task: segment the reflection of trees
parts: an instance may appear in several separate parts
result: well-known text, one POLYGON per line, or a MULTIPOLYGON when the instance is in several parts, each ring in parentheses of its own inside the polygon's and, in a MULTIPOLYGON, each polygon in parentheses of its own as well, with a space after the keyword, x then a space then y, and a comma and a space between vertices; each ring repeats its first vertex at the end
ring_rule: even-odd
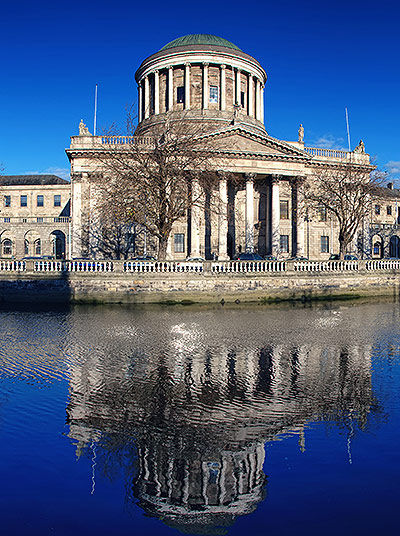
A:
POLYGON ((91 363, 92 380, 80 370, 72 373, 68 419, 71 437, 78 441, 78 447, 87 451, 92 441, 97 441, 97 464, 109 478, 123 468, 126 473, 128 496, 134 496, 147 513, 184 532, 219 534, 239 516, 253 511, 264 496, 265 477, 262 471, 264 456, 263 443, 285 432, 302 433, 306 422, 319 420, 331 421, 353 431, 367 426, 369 413, 377 407, 372 394, 368 347, 353 346, 320 348, 309 345, 275 345, 271 343, 254 350, 241 351, 236 348, 206 348, 183 352, 166 351, 141 355, 141 367, 133 367, 130 359, 122 359, 114 353, 91 363))

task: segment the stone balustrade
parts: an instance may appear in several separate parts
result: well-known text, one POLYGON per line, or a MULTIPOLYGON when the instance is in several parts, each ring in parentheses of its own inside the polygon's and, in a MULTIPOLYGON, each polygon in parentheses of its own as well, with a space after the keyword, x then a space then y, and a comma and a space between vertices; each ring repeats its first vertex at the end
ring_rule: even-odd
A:
POLYGON ((306 273, 333 272, 339 273, 365 271, 369 272, 380 271, 400 271, 400 259, 394 259, 334 261, 287 261, 283 260, 273 261, 207 261, 203 262, 169 261, 158 261, 148 262, 128 260, 124 261, 113 260, 108 261, 48 260, 8 260, 2 259, 0 263, 0 272, 68 272, 101 273, 173 273, 210 274, 214 275, 223 274, 272 274, 302 272, 306 273))
POLYGON ((2 217, 0 221, 1 224, 7 223, 16 224, 20 223, 39 224, 69 223, 71 221, 71 217, 42 217, 2 217))

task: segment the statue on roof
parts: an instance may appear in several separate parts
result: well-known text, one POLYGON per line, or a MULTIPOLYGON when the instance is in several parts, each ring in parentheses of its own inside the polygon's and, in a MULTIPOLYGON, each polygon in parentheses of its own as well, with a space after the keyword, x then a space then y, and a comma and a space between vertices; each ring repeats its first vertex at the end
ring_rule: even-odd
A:
POLYGON ((298 132, 298 142, 300 143, 304 143, 304 128, 302 124, 300 124, 298 132))
POLYGON ((79 124, 79 136, 86 136, 91 135, 89 131, 87 126, 86 125, 83 121, 83 119, 82 118, 79 124))
POLYGON ((363 140, 360 140, 359 144, 358 145, 354 150, 354 153, 365 153, 365 146, 363 140))

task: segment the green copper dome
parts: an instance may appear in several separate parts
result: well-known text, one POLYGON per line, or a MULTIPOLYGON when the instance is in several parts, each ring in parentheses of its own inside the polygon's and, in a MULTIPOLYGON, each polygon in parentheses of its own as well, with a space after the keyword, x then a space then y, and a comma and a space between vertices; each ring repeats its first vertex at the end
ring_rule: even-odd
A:
POLYGON ((208 34, 190 34, 178 38, 170 42, 160 50, 165 50, 177 47, 185 46, 198 45, 204 45, 219 46, 236 50, 241 50, 236 45, 225 39, 214 35, 208 34))

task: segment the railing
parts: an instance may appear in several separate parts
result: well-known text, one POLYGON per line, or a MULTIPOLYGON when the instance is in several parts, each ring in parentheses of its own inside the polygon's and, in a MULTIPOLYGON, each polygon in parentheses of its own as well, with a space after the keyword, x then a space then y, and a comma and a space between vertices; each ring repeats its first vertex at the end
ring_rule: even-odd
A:
POLYGON ((43 217, 40 216, 36 217, 2 217, 0 220, 0 224, 5 223, 13 223, 11 224, 20 223, 40 224, 61 223, 69 223, 72 219, 69 217, 43 217))
POLYGON ((180 262, 176 261, 156 262, 124 261, 124 272, 147 273, 189 273, 199 273, 203 272, 203 262, 180 262))
POLYGON ((177 273, 208 274, 218 276, 218 274, 274 274, 309 273, 333 272, 340 273, 364 271, 400 271, 400 259, 353 260, 323 261, 213 261, 204 262, 164 261, 145 262, 129 260, 125 261, 87 260, 24 260, 2 259, 0 263, 0 272, 49 272, 98 273, 177 273))
POLYGON ((7 260, 1 260, 0 263, 0 271, 5 271, 20 272, 25 271, 26 267, 25 261, 7 260))
POLYGON ((64 272, 66 271, 71 272, 113 272, 114 268, 114 263, 111 261, 40 261, 34 261, 34 272, 64 272))
POLYGON ((320 148, 312 147, 304 147, 304 151, 313 156, 317 156, 330 158, 343 159, 350 159, 352 153, 347 151, 331 149, 320 148))
POLYGON ((154 144, 154 139, 150 137, 146 137, 124 136, 101 136, 101 144, 106 145, 131 145, 135 144, 142 145, 149 145, 149 146, 154 144))
POLYGON ((211 263, 211 270, 213 274, 224 273, 238 273, 283 272, 286 270, 286 261, 219 261, 211 263))
POLYGON ((344 261, 293 261, 293 267, 294 271, 299 272, 316 272, 327 271, 331 272, 358 271, 359 269, 359 261, 348 261, 342 260, 344 261))

